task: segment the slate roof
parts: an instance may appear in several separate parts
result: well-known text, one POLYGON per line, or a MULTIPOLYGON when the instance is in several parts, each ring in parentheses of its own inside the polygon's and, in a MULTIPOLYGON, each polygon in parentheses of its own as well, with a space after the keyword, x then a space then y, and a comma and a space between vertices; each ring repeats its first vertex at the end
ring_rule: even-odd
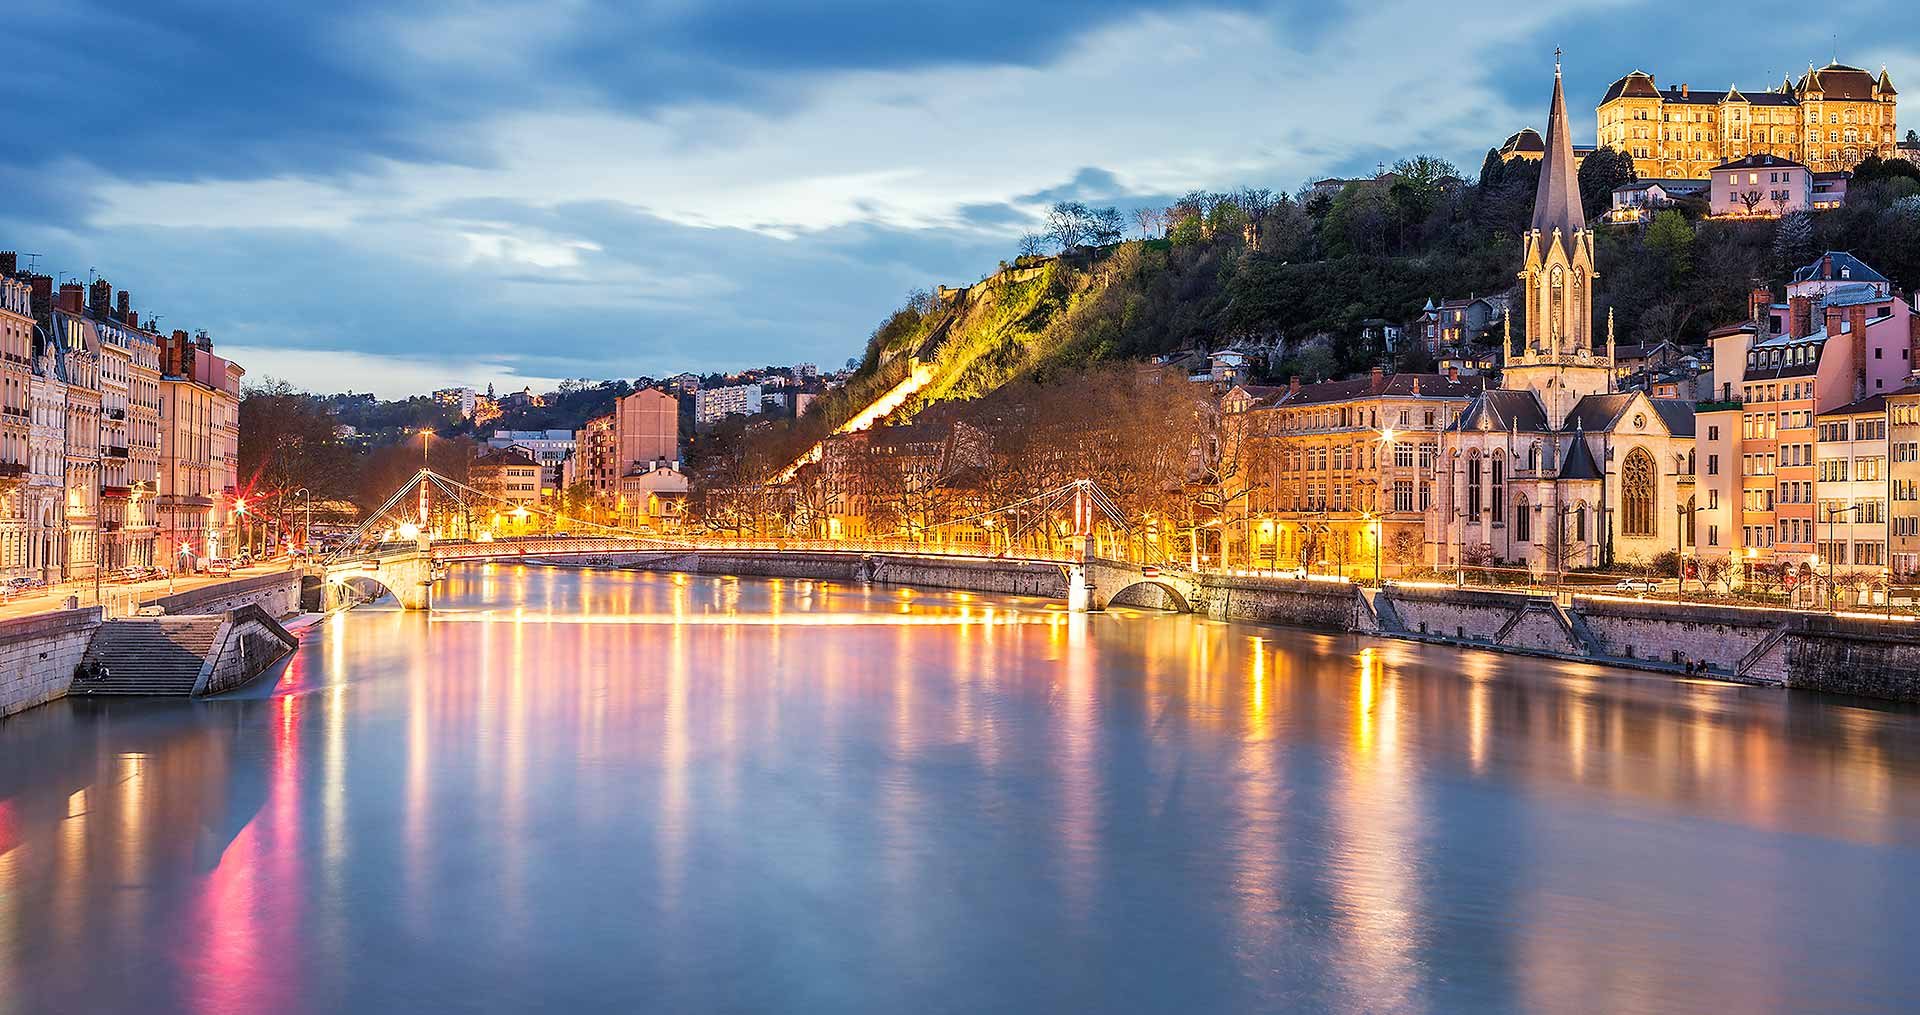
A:
POLYGON ((1543 432, 1548 428, 1544 408, 1533 392, 1525 390, 1503 389, 1491 389, 1484 392, 1447 429, 1459 431, 1480 430, 1543 432))
POLYGON ((1487 381, 1481 377, 1463 377, 1456 381, 1438 373, 1403 373, 1385 375, 1381 389, 1374 392, 1370 376, 1302 385, 1298 391, 1285 394, 1277 404, 1285 406, 1297 406, 1346 401, 1375 397, 1395 397, 1470 398, 1484 390, 1487 381))
POLYGON ((1652 405, 1671 435, 1678 437, 1695 437, 1695 406, 1692 401, 1684 399, 1650 398, 1652 405))
POLYGON ((1774 169, 1808 169, 1806 165, 1784 157, 1770 154, 1758 153, 1716 166, 1713 171, 1769 168, 1774 169))
POLYGON ((1849 253, 1842 251, 1828 251, 1810 264, 1794 271, 1793 282, 1821 280, 1840 280, 1844 269, 1846 281, 1887 283, 1888 279, 1849 253))
POLYGON ((1559 478, 1565 480, 1597 480, 1601 478, 1601 472, 1595 459, 1584 438, 1577 436, 1572 442, 1559 471, 1559 478))
POLYGON ((1560 71, 1556 68, 1546 140, 1546 154, 1542 160, 1532 227, 1548 237, 1556 227, 1570 238, 1574 232, 1585 227, 1586 221, 1580 198, 1579 184, 1573 155, 1560 71))
POLYGON ((1817 413, 1818 417, 1845 416, 1885 412, 1886 393, 1879 393, 1857 401, 1817 413))
POLYGON ((1826 295, 1824 305, 1834 307, 1877 303, 1890 301, 1890 297, 1884 296, 1870 283, 1840 285, 1826 295))
POLYGON ((1804 75, 1798 87, 1800 92, 1819 91, 1826 100, 1872 100, 1876 79, 1869 71, 1835 62, 1804 75))
POLYGON ((1575 429, 1591 432, 1598 432, 1610 430, 1635 397, 1634 393, 1621 393, 1588 395, 1580 399, 1568 414, 1564 424, 1567 429, 1575 429))

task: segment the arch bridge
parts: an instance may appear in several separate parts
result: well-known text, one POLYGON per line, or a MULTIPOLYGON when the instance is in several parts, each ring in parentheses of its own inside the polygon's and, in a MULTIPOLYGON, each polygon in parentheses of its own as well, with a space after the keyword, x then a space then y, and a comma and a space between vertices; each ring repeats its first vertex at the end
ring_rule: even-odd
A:
MULTIPOLYGON (((701 553, 843 555, 863 558, 904 557, 988 564, 1053 565, 1062 569, 1070 609, 1099 610, 1113 604, 1152 607, 1192 613, 1198 600, 1192 575, 1166 564, 1141 564, 1094 555, 1093 518, 1098 511, 1124 528, 1109 500, 1090 481, 1080 480, 1032 501, 1071 495, 1079 546, 1072 551, 1051 553, 1024 547, 995 553, 977 543, 952 545, 926 539, 902 540, 671 538, 605 526, 516 506, 510 512, 556 524, 555 531, 509 536, 467 526, 467 538, 431 538, 428 534, 428 490, 457 498, 469 518, 477 502, 483 512, 504 505, 491 495, 423 469, 352 535, 347 546, 310 566, 308 573, 324 582, 327 606, 340 605, 352 591, 392 594, 404 610, 431 610, 434 583, 447 564, 535 559, 653 555, 668 558, 701 553), (560 525, 593 529, 582 536, 556 530, 560 525), (408 498, 419 491, 418 522, 414 521, 408 498)), ((1031 501, 995 511, 1017 508, 1032 512, 1031 501)))

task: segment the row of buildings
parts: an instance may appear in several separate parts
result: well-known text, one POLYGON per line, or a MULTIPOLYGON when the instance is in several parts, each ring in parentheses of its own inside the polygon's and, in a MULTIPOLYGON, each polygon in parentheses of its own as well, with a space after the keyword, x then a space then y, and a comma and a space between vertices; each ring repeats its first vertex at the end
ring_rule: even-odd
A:
POLYGON ((472 465, 470 475, 474 486, 509 503, 528 508, 552 507, 557 498, 570 491, 586 491, 597 512, 618 526, 669 529, 678 527, 688 487, 680 456, 680 401, 674 394, 649 386, 616 399, 611 411, 587 420, 579 430, 496 430, 472 465))
POLYGON ((85 579, 126 567, 192 568, 206 559, 236 552, 236 522, 245 510, 238 488, 239 404, 243 369, 214 352, 210 338, 177 330, 164 334, 133 311, 130 295, 103 280, 58 285, 50 276, 21 271, 15 253, 0 253, 0 577, 53 581, 85 579))

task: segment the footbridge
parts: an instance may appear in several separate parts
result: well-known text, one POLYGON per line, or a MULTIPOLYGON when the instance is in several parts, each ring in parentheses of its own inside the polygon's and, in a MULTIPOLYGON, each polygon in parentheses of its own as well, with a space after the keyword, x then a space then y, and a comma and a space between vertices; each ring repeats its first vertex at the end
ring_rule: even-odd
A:
POLYGON ((1043 548, 1021 545, 1017 532, 1007 532, 1005 547, 941 539, 943 526, 934 526, 910 539, 851 539, 672 537, 586 522, 503 502, 491 495, 423 469, 352 535, 347 545, 309 566, 311 576, 324 582, 327 606, 389 594, 406 610, 431 610, 435 583, 452 563, 589 560, 670 567, 701 556, 847 559, 851 575, 878 582, 910 565, 937 567, 943 563, 988 570, 998 567, 1031 575, 1035 568, 1056 569, 1069 607, 1077 611, 1127 605, 1191 612, 1197 603, 1194 577, 1167 564, 1142 564, 1098 555, 1093 523, 1100 514, 1117 521, 1118 514, 1092 484, 1082 480, 1005 509, 1046 520, 1052 513, 1047 496, 1071 507, 1075 536, 1043 548), (495 531, 494 527, 538 525, 547 531, 514 533, 495 531), (437 522, 428 497, 436 491, 442 503, 437 522))

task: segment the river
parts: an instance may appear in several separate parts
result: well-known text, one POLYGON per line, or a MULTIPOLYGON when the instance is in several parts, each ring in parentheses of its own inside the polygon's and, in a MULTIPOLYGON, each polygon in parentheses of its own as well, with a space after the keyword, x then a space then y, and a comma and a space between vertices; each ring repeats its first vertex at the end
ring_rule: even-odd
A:
POLYGON ((431 617, 371 606, 327 619, 276 677, 220 701, 65 700, 0 723, 0 1012, 658 1011, 666 1012, 1399 1011, 1911 1011, 1920 991, 1920 717, 1913 709, 1440 647, 1132 611, 1077 617, 1041 601, 897 587, 494 566, 455 569, 431 617))

